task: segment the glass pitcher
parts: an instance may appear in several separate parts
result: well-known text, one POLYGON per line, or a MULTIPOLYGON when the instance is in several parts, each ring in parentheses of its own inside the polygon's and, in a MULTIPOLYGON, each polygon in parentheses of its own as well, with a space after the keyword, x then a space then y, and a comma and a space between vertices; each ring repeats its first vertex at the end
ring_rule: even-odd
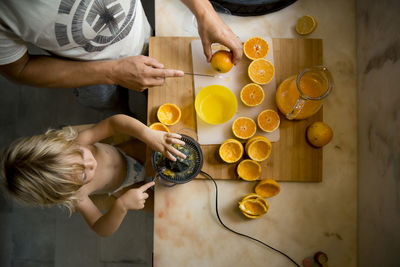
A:
POLYGON ((322 106, 324 100, 330 93, 334 86, 334 83, 331 74, 325 66, 313 66, 302 70, 297 76, 295 75, 288 78, 281 83, 278 88, 276 94, 276 102, 279 109, 286 117, 287 119, 291 120, 295 119, 298 120, 305 119, 315 114, 322 106))

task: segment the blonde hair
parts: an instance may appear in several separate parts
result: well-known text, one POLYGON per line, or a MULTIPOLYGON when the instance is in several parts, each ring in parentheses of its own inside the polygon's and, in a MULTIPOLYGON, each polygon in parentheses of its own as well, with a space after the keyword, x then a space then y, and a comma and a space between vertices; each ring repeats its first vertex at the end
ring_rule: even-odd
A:
POLYGON ((75 141, 78 133, 70 127, 62 130, 49 130, 44 134, 17 140, 10 145, 3 153, 1 163, 1 172, 4 186, 11 195, 17 200, 24 203, 42 206, 60 205, 65 206, 71 214, 77 201, 76 192, 83 185, 78 176, 83 174, 84 168, 83 164, 79 163, 75 163, 67 159, 77 155, 81 155, 79 148, 75 141))

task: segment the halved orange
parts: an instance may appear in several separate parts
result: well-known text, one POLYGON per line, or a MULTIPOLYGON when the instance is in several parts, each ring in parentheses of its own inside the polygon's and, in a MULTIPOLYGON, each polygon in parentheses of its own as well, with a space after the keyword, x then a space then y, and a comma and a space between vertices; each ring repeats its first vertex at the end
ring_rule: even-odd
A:
POLYGON ((244 43, 243 48, 244 53, 249 60, 254 60, 260 58, 265 58, 268 53, 269 49, 269 47, 268 42, 264 39, 260 37, 251 37, 244 43))
POLYGON ((180 108, 176 105, 171 103, 165 103, 158 108, 157 115, 158 120, 162 123, 166 125, 173 125, 179 122, 179 121, 181 117, 181 112, 180 108))
POLYGON ((251 80, 255 83, 260 84, 265 84, 269 83, 272 79, 274 75, 274 68, 273 64, 269 61, 263 58, 261 58, 255 60, 251 62, 248 68, 248 75, 251 80))
POLYGON ((267 209, 263 202, 258 199, 253 200, 251 199, 247 200, 246 200, 240 203, 239 208, 246 213, 250 215, 256 216, 259 215, 266 213, 267 209))
POLYGON ((278 114, 275 110, 270 109, 266 109, 259 113, 257 117, 257 123, 260 129, 264 131, 265 132, 272 132, 276 130, 279 127, 280 123, 280 118, 278 114))
POLYGON ((255 134, 257 128, 256 124, 253 119, 246 117, 239 117, 233 122, 232 126, 232 130, 234 135, 238 138, 243 139, 247 139, 251 137, 255 134))
POLYGON ((268 212, 269 206, 266 200, 264 199, 260 196, 256 194, 252 194, 251 198, 249 198, 247 194, 238 204, 239 204, 239 209, 241 210, 242 214, 249 218, 254 219, 258 218, 262 216, 268 212))
POLYGON ((259 85, 255 83, 251 83, 244 86, 241 91, 240 94, 241 101, 247 106, 251 106, 251 107, 259 105, 263 101, 265 96, 263 88, 259 85))
POLYGON ((254 137, 246 143, 245 149, 247 154, 252 160, 261 162, 265 160, 269 157, 271 153, 272 147, 271 143, 267 137, 263 136, 258 136, 254 137))
POLYGON ((170 132, 169 128, 165 125, 159 122, 156 122, 152 124, 148 127, 154 130, 161 131, 170 132))
POLYGON ((315 18, 313 16, 309 15, 305 15, 305 16, 299 18, 296 25, 296 31, 301 35, 306 35, 311 33, 315 30, 317 26, 317 22, 315 18))
POLYGON ((271 197, 277 195, 280 191, 280 185, 273 179, 268 178, 268 179, 261 180, 256 186, 255 189, 256 194, 264 198, 265 198, 271 197))
POLYGON ((260 197, 260 196, 255 193, 250 193, 246 195, 242 198, 242 201, 248 199, 256 199, 260 197))
POLYGON ((221 145, 219 149, 219 154, 221 158, 224 162, 231 163, 237 162, 242 156, 244 151, 242 143, 235 139, 226 139, 221 145))
POLYGON ((245 159, 240 162, 237 167, 237 173, 240 178, 247 181, 254 181, 259 179, 261 175, 261 167, 258 162, 250 159, 245 159))
POLYGON ((267 142, 270 140, 266 137, 262 135, 257 135, 252 137, 246 142, 245 147, 245 149, 246 153, 247 153, 249 145, 256 140, 260 139, 264 139, 267 142))
POLYGON ((265 213, 264 214, 256 215, 251 215, 247 213, 242 211, 242 214, 248 218, 252 219, 256 219, 262 217, 265 213))

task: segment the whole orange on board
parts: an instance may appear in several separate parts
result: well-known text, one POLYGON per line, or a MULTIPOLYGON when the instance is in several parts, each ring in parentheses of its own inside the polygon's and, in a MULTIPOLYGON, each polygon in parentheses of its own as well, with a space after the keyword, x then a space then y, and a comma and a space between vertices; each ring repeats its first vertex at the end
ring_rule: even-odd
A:
POLYGON ((237 173, 240 178, 247 181, 254 181, 259 179, 261 175, 261 167, 258 162, 250 159, 245 159, 240 162, 237 167, 237 173))
POLYGON ((232 125, 232 130, 234 135, 238 138, 243 139, 247 139, 252 137, 255 133, 257 128, 256 124, 253 119, 246 117, 237 117, 239 118, 235 119, 232 125))
POLYGON ((243 48, 244 53, 249 60, 254 60, 260 58, 265 58, 268 53, 269 49, 269 47, 268 43, 265 39, 255 36, 257 37, 252 37, 250 38, 244 43, 243 48))
POLYGON ((266 110, 261 111, 257 117, 257 123, 259 127, 259 128, 265 132, 272 132, 274 131, 279 127, 280 123, 280 118, 278 113, 274 110, 270 109, 266 109, 266 110))
POLYGON ((166 125, 173 125, 179 122, 179 121, 181 117, 181 112, 180 108, 176 105, 171 103, 165 103, 158 108, 157 115, 158 120, 162 123, 166 125))
POLYGON ((333 132, 329 125, 323 122, 313 122, 307 129, 307 138, 310 143, 314 146, 316 147, 320 147, 324 146, 330 142, 332 140, 333 136, 333 132))
POLYGON ((238 161, 242 156, 244 151, 242 143, 235 139, 226 139, 221 145, 219 149, 219 154, 222 160, 227 163, 233 163, 238 161))
POLYGON ((273 79, 275 70, 273 64, 269 61, 263 58, 259 58, 251 62, 248 68, 248 75, 251 80, 255 83, 260 84, 266 84, 270 82, 273 79))
POLYGON ((266 198, 268 198, 277 195, 280 191, 280 187, 278 183, 273 179, 268 178, 268 179, 261 180, 255 187, 255 193, 260 196, 266 198))
POLYGON ((159 122, 156 122, 152 124, 148 127, 154 130, 161 131, 170 132, 169 128, 165 125, 159 122))
POLYGON ((229 51, 223 50, 219 50, 213 54, 211 60, 211 64, 212 68, 218 72, 223 73, 230 71, 233 66, 232 57, 232 53, 229 51))
POLYGON ((252 137, 250 140, 248 140, 245 146, 245 150, 248 156, 253 160, 261 162, 262 161, 266 160, 270 156, 272 149, 272 145, 270 141, 267 137, 260 135, 252 137))
POLYGON ((247 106, 253 107, 258 105, 261 104, 264 99, 265 95, 263 88, 259 85, 255 83, 251 83, 246 85, 242 88, 242 89, 240 93, 240 97, 243 103, 247 106))

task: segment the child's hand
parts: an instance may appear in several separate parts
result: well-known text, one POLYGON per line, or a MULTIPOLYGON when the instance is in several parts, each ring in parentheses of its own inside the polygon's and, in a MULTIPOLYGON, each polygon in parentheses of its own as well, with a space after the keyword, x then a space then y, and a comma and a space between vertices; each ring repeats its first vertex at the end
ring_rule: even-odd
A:
POLYGON ((122 202, 125 209, 129 210, 130 209, 136 209, 136 210, 145 208, 144 207, 145 201, 149 196, 145 191, 154 185, 156 183, 153 181, 148 183, 147 183, 138 188, 131 189, 127 191, 119 198, 122 202))
POLYGON ((147 140, 148 140, 148 144, 153 150, 161 152, 163 155, 173 161, 177 161, 176 160, 175 156, 178 156, 184 160, 187 156, 172 146, 173 144, 186 145, 181 139, 181 135, 174 133, 170 133, 154 130, 149 128, 148 134, 149 133, 147 140))

